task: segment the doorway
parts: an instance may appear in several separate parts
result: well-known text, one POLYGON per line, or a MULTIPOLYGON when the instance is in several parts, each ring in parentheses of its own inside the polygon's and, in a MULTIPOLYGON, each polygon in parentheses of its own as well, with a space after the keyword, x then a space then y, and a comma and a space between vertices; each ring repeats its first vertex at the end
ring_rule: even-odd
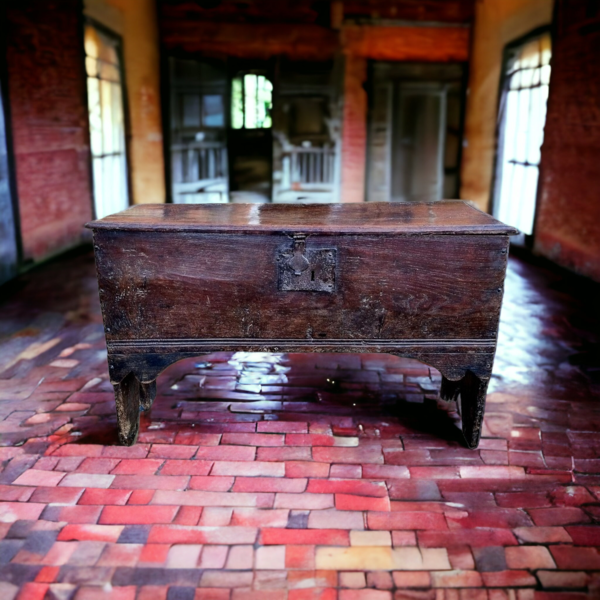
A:
POLYGON ((427 202, 441 199, 443 190, 443 146, 446 112, 446 87, 442 84, 424 84, 400 82, 397 86, 393 110, 391 200, 397 202, 427 202))
POLYGON ((231 81, 231 126, 229 140, 229 155, 231 167, 230 180, 230 201, 235 202, 269 202, 272 196, 271 183, 273 148, 272 121, 273 95, 272 77, 266 69, 237 68, 233 65, 234 72, 231 81))
POLYGON ((375 62, 370 65, 369 83, 369 129, 367 163, 367 201, 429 202, 458 197, 460 157, 464 100, 465 69, 462 64, 441 65, 375 62))
POLYGON ((282 58, 278 63, 277 92, 275 96, 273 127, 273 202, 327 203, 339 201, 339 166, 341 134, 341 120, 337 74, 342 68, 333 61, 312 62, 294 61, 282 58))
POLYGON ((279 57, 266 61, 250 61, 231 58, 221 59, 186 56, 168 57, 169 89, 169 128, 171 199, 174 203, 237 202, 334 202, 338 200, 341 126, 339 94, 340 83, 334 61, 302 62, 279 57))

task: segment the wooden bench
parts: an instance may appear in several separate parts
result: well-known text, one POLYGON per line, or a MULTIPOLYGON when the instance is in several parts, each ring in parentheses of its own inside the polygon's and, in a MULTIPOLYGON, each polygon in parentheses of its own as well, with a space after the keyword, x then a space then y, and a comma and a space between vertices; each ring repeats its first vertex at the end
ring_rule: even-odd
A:
POLYGON ((137 441, 140 409, 149 410, 156 393, 156 378, 163 369, 182 358, 218 351, 317 352, 381 352, 415 358, 442 372, 442 398, 459 400, 465 444, 474 449, 479 443, 487 388, 494 359, 510 235, 516 231, 461 201, 421 204, 377 203, 309 205, 250 204, 139 205, 87 225, 93 229, 99 288, 107 344, 110 379, 114 385, 120 442, 129 446, 137 441))

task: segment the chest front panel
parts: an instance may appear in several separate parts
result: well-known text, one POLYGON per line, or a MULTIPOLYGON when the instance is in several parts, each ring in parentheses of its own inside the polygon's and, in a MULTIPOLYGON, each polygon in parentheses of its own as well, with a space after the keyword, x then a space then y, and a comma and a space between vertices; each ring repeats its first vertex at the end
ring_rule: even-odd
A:
POLYGON ((493 235, 311 235, 300 241, 284 234, 225 234, 217 233, 122 231, 101 230, 95 232, 96 256, 107 340, 239 338, 267 339, 490 339, 496 336, 506 264, 508 237, 493 235))

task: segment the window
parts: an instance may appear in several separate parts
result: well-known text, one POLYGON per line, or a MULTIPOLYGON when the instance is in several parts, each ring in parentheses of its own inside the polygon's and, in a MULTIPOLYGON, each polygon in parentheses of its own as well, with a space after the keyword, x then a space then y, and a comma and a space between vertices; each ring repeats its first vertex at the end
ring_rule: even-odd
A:
POLYGON ((98 218, 126 209, 129 204, 128 192, 123 99, 123 79, 120 56, 120 43, 118 38, 90 24, 86 24, 84 35, 87 81, 90 137, 92 161, 95 213, 98 218))
POLYGON ((182 122, 183 128, 220 128, 224 127, 223 95, 210 95, 186 94, 182 96, 182 122))
POLYGON ((533 233, 541 147, 543 139, 550 76, 551 42, 549 33, 544 33, 507 48, 499 117, 499 130, 494 199, 494 214, 501 220, 517 228, 527 236, 533 233))
POLYGON ((237 77, 232 80, 232 98, 231 102, 232 110, 231 122, 234 129, 257 129, 270 128, 272 124, 271 116, 272 102, 272 84, 264 75, 246 74, 237 77))

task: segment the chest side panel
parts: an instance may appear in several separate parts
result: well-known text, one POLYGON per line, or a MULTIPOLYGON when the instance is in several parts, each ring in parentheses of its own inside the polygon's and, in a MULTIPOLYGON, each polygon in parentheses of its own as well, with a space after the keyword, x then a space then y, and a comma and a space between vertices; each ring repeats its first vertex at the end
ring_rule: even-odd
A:
POLYGON ((299 291, 280 288, 277 256, 289 256, 295 242, 284 234, 259 235, 116 231, 105 230, 94 233, 101 301, 108 340, 243 338, 276 339, 491 339, 496 336, 506 264, 508 240, 506 236, 462 235, 384 236, 371 235, 307 236, 304 253, 315 255, 320 250, 335 249, 334 284, 331 291, 299 291))

